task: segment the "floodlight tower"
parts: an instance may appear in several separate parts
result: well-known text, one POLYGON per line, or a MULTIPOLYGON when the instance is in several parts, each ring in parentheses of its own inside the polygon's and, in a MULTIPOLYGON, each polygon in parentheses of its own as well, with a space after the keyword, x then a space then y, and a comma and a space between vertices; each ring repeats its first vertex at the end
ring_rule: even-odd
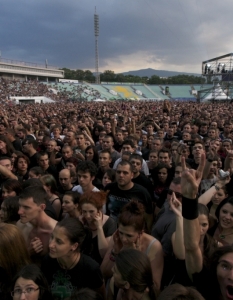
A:
POLYGON ((100 84, 100 80, 99 67, 99 62, 98 45, 99 28, 99 15, 96 14, 96 6, 95 8, 94 21, 94 25, 95 41, 95 65, 96 79, 96 83, 99 84, 100 84))

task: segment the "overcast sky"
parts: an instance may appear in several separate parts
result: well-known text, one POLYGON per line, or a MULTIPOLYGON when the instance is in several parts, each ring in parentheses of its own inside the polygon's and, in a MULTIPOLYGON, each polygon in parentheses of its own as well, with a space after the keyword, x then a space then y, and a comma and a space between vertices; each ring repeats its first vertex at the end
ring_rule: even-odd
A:
POLYGON ((132 70, 148 68, 167 70, 201 73, 201 62, 207 59, 233 52, 232 18, 233 0, 105 0, 0 0, 0 49, 2 58, 44 64, 46 58, 49 65, 74 69, 84 69, 95 70, 94 12, 96 5, 100 23, 99 50, 99 71, 113 70, 117 73, 132 70))

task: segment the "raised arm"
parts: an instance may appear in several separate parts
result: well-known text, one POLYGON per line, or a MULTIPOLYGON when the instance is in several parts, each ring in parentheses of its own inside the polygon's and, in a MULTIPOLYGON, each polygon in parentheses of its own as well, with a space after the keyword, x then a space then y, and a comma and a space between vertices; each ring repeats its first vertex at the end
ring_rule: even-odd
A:
POLYGON ((177 258, 184 261, 185 257, 184 236, 183 231, 183 224, 182 209, 182 205, 180 201, 176 198, 174 192, 173 193, 169 202, 170 208, 175 214, 176 216, 176 231, 173 233, 172 238, 172 243, 173 251, 176 257, 177 258))
POLYGON ((191 280, 194 273, 198 273, 202 270, 203 266, 203 258, 201 250, 199 246, 200 236, 200 230, 198 218, 198 202, 197 198, 198 188, 201 181, 204 168, 205 164, 205 154, 202 154, 200 163, 197 170, 190 169, 186 169, 185 159, 186 158, 182 157, 182 168, 183 170, 181 179, 182 201, 182 209, 184 232, 185 260, 187 272, 191 280))

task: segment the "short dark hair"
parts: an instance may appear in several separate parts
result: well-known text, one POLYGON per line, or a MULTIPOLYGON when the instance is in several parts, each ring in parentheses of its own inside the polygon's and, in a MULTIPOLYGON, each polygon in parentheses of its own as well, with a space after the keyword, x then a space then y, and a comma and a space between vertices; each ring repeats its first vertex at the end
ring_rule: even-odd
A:
POLYGON ((122 147, 125 145, 129 145, 133 148, 135 148, 135 146, 133 141, 129 139, 126 139, 124 142, 123 140, 122 147))
POLYGON ((29 144, 31 144, 35 150, 37 149, 38 145, 38 143, 35 139, 31 138, 27 138, 23 140, 22 145, 29 144))
POLYGON ((32 201, 38 205, 42 204, 46 204, 48 197, 46 192, 42 185, 40 186, 30 186, 24 189, 22 193, 20 194, 19 199, 23 199, 25 200, 31 198, 34 200, 32 201))
POLYGON ((125 160, 121 160, 118 164, 116 170, 120 164, 122 166, 128 165, 130 167, 130 171, 133 172, 133 168, 131 163, 129 161, 125 160))
POLYGON ((97 172, 97 168, 95 164, 91 161, 83 161, 79 163, 77 168, 77 172, 80 171, 85 172, 89 172, 91 176, 96 176, 97 172))
POLYGON ((143 161, 143 160, 142 156, 136 153, 132 153, 134 154, 131 154, 129 161, 131 162, 132 159, 135 159, 140 161, 142 165, 143 161))

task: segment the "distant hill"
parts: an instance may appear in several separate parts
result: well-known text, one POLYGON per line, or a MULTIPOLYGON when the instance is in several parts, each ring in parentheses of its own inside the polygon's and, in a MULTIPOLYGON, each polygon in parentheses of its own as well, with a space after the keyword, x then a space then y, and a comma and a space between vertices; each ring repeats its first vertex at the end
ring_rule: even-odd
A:
POLYGON ((151 76, 156 75, 160 77, 168 77, 180 75, 188 75, 201 76, 200 74, 194 73, 178 72, 174 71, 158 70, 153 69, 149 68, 147 69, 143 69, 131 71, 126 72, 122 72, 122 74, 127 75, 132 75, 136 76, 145 77, 146 76, 150 78, 151 76))

